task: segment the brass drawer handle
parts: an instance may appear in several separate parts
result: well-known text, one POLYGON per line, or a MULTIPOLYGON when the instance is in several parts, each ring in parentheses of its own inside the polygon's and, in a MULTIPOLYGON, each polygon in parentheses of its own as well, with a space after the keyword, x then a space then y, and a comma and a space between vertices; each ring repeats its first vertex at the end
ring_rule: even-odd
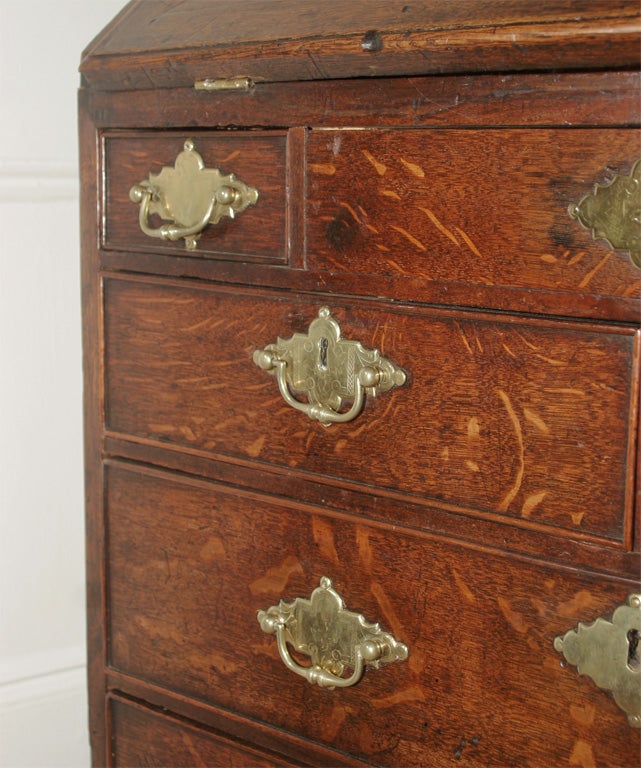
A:
POLYGON ((289 604, 281 600, 279 604, 258 612, 258 621, 264 632, 276 635, 278 649, 285 666, 311 683, 330 689, 352 686, 360 680, 367 665, 376 669, 382 664, 408 658, 408 647, 396 641, 392 635, 381 630, 380 625, 370 623, 361 615, 345 609, 342 598, 333 588, 330 578, 322 577, 319 586, 312 593, 309 599, 299 597, 289 604), (293 660, 288 649, 288 643, 298 652, 311 657, 311 666, 301 666, 293 660), (352 671, 348 677, 341 676, 346 669, 352 671))
POLYGON ((578 674, 589 676, 596 685, 605 690, 611 691, 617 704, 627 715, 630 726, 641 728, 641 649, 639 645, 641 630, 641 595, 633 594, 628 597, 628 604, 618 606, 609 620, 599 617, 590 624, 579 623, 576 629, 572 629, 554 640, 554 648, 562 654, 567 662, 577 667, 578 674))
POLYGON ((253 359, 260 368, 275 376, 282 396, 289 405, 326 426, 332 423, 352 421, 360 412, 364 404, 365 392, 373 396, 405 383, 406 375, 401 369, 379 354, 378 350, 367 350, 359 342, 341 339, 339 325, 326 306, 319 309, 318 318, 311 323, 307 334, 296 333, 289 339, 278 338, 277 342, 254 352, 253 359), (292 390, 306 393, 308 399, 307 403, 300 401, 292 394, 292 390), (347 411, 341 411, 344 400, 353 402, 347 411))
POLYGON ((187 249, 194 250, 201 233, 208 224, 217 224, 224 216, 233 218, 258 200, 258 191, 236 178, 234 174, 224 175, 216 168, 206 168, 203 159, 194 148, 193 140, 186 140, 182 152, 178 154, 173 167, 163 167, 158 174, 150 173, 148 180, 144 180, 130 188, 130 199, 139 205, 139 223, 143 232, 150 237, 173 241, 184 238, 187 249), (149 225, 149 217, 153 213, 173 223, 154 228, 149 225))

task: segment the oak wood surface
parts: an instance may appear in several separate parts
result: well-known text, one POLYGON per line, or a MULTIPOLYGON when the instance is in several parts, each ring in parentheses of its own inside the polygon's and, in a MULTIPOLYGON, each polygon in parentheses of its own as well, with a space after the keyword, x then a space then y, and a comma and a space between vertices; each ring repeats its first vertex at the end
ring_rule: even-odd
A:
POLYGON ((104 557, 105 543, 103 508, 103 474, 101 469, 102 449, 100 437, 103 429, 104 375, 101 356, 96 353, 102 346, 101 321, 101 291, 99 278, 98 236, 99 228, 99 137, 81 92, 79 99, 80 178, 83 192, 80 196, 80 223, 82 314, 83 375, 84 476, 85 532, 87 631, 87 674, 89 714, 88 719, 92 764, 96 766, 106 766, 108 760, 106 717, 106 682, 104 673, 106 650, 104 557))
POLYGON ((639 586, 641 535, 639 424, 641 272, 568 219, 565 208, 638 157, 640 16, 637 0, 606 0, 354 2, 282 1, 143 0, 132 4, 84 51, 80 94, 90 730, 94 765, 218 764, 220 738, 231 762, 245 749, 265 764, 322 765, 623 766, 638 764, 639 737, 609 695, 562 663, 551 645, 556 634, 610 612, 639 586), (305 329, 323 303, 334 308, 345 336, 375 347, 408 370, 408 385, 372 400, 356 423, 326 430, 283 404, 274 380, 252 364, 253 349, 305 329), (311 686, 285 669, 254 617, 256 609, 312 592, 322 573, 332 577, 350 607, 381 623, 410 646, 410 660, 367 674, 361 685, 337 695, 311 686), (185 138, 194 138, 210 165, 228 159, 245 182, 260 176, 258 205, 221 230, 207 229, 195 253, 142 236, 128 188, 173 161, 185 138), (239 75, 255 79, 247 92, 209 93, 193 89, 194 79, 239 75))
MULTIPOLYGON (((287 157, 286 152, 287 135, 283 133, 220 132, 215 134, 144 134, 115 133, 103 135, 103 164, 105 183, 104 197, 105 229, 103 237, 105 247, 126 250, 145 249, 182 254, 185 250, 184 240, 172 241, 151 238, 142 231, 139 222, 139 205, 130 200, 129 191, 132 186, 148 179, 150 174, 159 174, 164 167, 172 168, 187 139, 194 139, 194 149, 201 155, 206 169, 217 168, 225 176, 232 173, 247 185, 258 189, 258 201, 233 218, 223 217, 216 225, 208 226, 198 242, 197 255, 241 260, 254 259, 283 264, 287 259, 286 247, 288 198, 286 180, 287 157)), ((167 222, 154 215, 150 217, 149 226, 154 229, 167 222)))
POLYGON ((250 91, 209 93, 189 87, 161 90, 103 92, 84 89, 97 126, 105 128, 155 128, 273 126, 302 125, 329 127, 357 126, 496 126, 638 126, 641 121, 638 71, 605 70, 592 72, 555 72, 447 75, 366 79, 275 83, 259 83, 250 91))
MULTIPOLYGON (((538 192, 493 208, 493 216, 475 215, 475 228, 499 219, 499 245, 503 243, 503 272, 513 270, 507 283, 452 282, 448 277, 457 248, 453 245, 446 261, 437 263, 429 281, 418 276, 413 268, 401 274, 388 268, 372 276, 356 264, 359 280, 346 282, 347 271, 321 261, 316 246, 328 252, 324 229, 332 223, 319 221, 302 211, 305 129, 289 130, 287 159, 288 189, 287 252, 291 266, 303 265, 305 228, 317 237, 309 244, 310 265, 317 264, 321 270, 287 273, 258 264, 249 268, 235 262, 240 258, 261 260, 246 251, 281 250, 282 229, 265 220, 273 210, 276 218, 285 195, 276 193, 270 202, 264 197, 231 227, 207 231, 196 256, 188 253, 180 243, 169 247, 140 234, 136 208, 126 197, 135 175, 123 172, 109 187, 119 207, 109 207, 108 225, 121 233, 115 247, 146 248, 135 252, 104 251, 101 259, 106 267, 281 286, 307 290, 322 287, 338 292, 356 292, 437 303, 559 313, 558 286, 564 286, 563 314, 637 321, 641 312, 639 270, 633 267, 623 252, 612 253, 604 241, 597 242, 567 215, 566 208, 623 166, 595 130, 534 132, 530 141, 524 131, 479 131, 467 142, 468 149, 488 140, 498 153, 505 137, 510 136, 510 153, 500 153, 494 165, 473 157, 467 159, 474 176, 462 178, 457 162, 446 163, 421 143, 411 151, 419 153, 426 174, 422 187, 433 199, 450 173, 458 182, 458 195, 470 195, 469 208, 475 212, 488 203, 474 195, 479 180, 494 206, 511 186, 515 160, 521 158, 520 185, 533 185, 538 192), (208 243, 223 251, 231 242, 240 253, 218 253, 216 267, 209 266, 208 243), (566 160, 548 140, 553 138, 572 152, 566 160), (543 166, 558 183, 554 191, 544 185, 543 166), (248 247, 234 231, 246 233, 254 248, 248 247), (530 223, 530 206, 543 214, 530 223), (505 242, 515 246, 514 254, 505 252, 505 242), (521 261, 521 248, 531 254, 521 261), (542 283, 538 291, 525 286, 542 283), (537 236, 528 240, 521 230, 537 236), (546 231, 545 217, 553 218, 546 231), (600 153, 604 164, 595 162, 600 153)), ((250 94, 205 95, 182 89, 163 93, 161 107, 157 91, 122 94, 85 93, 96 121, 103 126, 155 126, 273 124, 291 120, 327 126, 346 124, 447 125, 535 125, 592 126, 596 124, 630 126, 641 122, 638 76, 634 73, 593 73, 403 79, 333 83, 330 90, 322 83, 266 85, 250 94)), ((366 161, 357 153, 351 153, 349 163, 338 164, 339 177, 320 178, 326 206, 332 204, 341 170, 366 161)), ((633 131, 608 131, 605 135, 630 138, 628 165, 637 149, 633 131)), ((396 231, 402 247, 400 256, 409 262, 417 247, 396 231)), ((428 249, 450 246, 440 232, 429 230, 428 249)), ((355 244, 373 247, 374 238, 364 239, 365 227, 361 222, 355 244)), ((390 204, 381 219, 398 216, 392 197, 379 200, 390 204)), ((312 153, 318 157, 323 138, 312 140, 312 153)), ((250 140, 217 134, 223 140, 251 144, 250 140)), ((198 131, 173 134, 176 144, 198 131)), ((160 165, 169 160, 150 157, 148 166, 160 165)), ((444 142, 457 133, 432 133, 444 142)), ((471 262, 459 256, 463 276, 471 262)), ((393 164, 408 174, 394 151, 393 164)), ((318 189, 319 173, 309 175, 311 183, 318 189)), ((422 212, 422 228, 433 226, 422 212)), ((379 144, 388 133, 374 132, 379 144)), ((141 164, 137 172, 145 175, 150 171, 141 164)), ((494 259, 494 232, 489 257, 494 259)), ((407 181, 397 177, 395 183, 407 186, 407 181)), ((173 158, 174 147, 163 152, 173 158)))
MULTIPOLYGON (((288 760, 298 766, 331 766, 335 768, 366 768, 371 762, 291 733, 286 733, 263 722, 245 717, 236 712, 216 706, 211 703, 184 696, 109 668, 105 671, 110 691, 109 698, 113 700, 122 700, 142 706, 141 701, 156 711, 160 711, 197 727, 202 726, 236 742, 240 745, 244 743, 271 756, 276 755, 283 763, 288 760)), ((168 763, 167 758, 160 763, 168 763)))
POLYGON ((641 554, 637 543, 631 551, 626 544, 604 540, 584 532, 574 531, 571 539, 564 531, 531 519, 491 513, 383 489, 376 489, 376 505, 370 504, 371 488, 361 483, 294 471, 290 468, 264 464, 258 465, 254 460, 230 459, 214 452, 106 431, 103 451, 109 460, 121 458, 145 465, 150 465, 276 496, 294 499, 298 504, 313 504, 322 499, 323 509, 385 524, 391 521, 412 531, 463 541, 496 551, 543 560, 560 568, 584 569, 594 573, 636 580, 641 572, 641 554))
MULTIPOLYGON (((592 310, 594 300, 641 298, 639 272, 625 251, 614 252, 603 240, 596 242, 568 213, 568 206, 592 191, 595 184, 607 185, 617 174, 628 175, 639 150, 636 130, 590 130, 566 131, 365 131, 307 132, 305 155, 285 153, 285 137, 246 132, 190 133, 208 166, 231 165, 237 174, 259 188, 259 202, 237 217, 207 228, 192 258, 282 262, 288 259, 321 274, 411 278, 428 291, 438 284, 443 292, 461 293, 483 285, 485 306, 503 308, 504 291, 546 291, 555 295, 557 303, 569 294, 566 305, 592 310), (306 213, 285 181, 286 174, 296 167, 306 167, 309 175, 306 213), (290 239, 290 230, 302 232, 297 240, 290 239), (522 192, 515 205, 514 189, 522 192)), ((129 187, 173 163, 188 135, 108 134, 105 140, 105 248, 186 255, 184 241, 170 242, 147 237, 139 228, 138 207, 129 200, 129 187)))
POLYGON ((171 768, 192 768, 196 765, 204 765, 221 768, 246 768, 251 765, 257 768, 273 768, 297 765, 282 758, 271 757, 245 745, 239 744, 195 725, 143 707, 136 703, 110 698, 110 714, 113 731, 112 742, 112 763, 114 767, 162 765, 171 754, 171 768))
POLYGON ((109 529, 109 629, 111 666, 139 679, 273 723, 279 727, 359 755, 379 765, 440 766, 451 761, 467 766, 550 765, 551 751, 565 764, 577 753, 590 756, 596 765, 635 766, 640 734, 631 730, 623 713, 595 685, 561 663, 552 641, 582 618, 610 612, 613 602, 624 601, 632 584, 569 570, 559 571, 544 564, 407 534, 390 526, 360 523, 344 515, 333 515, 287 501, 116 463, 107 468, 107 513, 109 529), (329 575, 349 608, 380 624, 410 648, 410 659, 367 672, 359 686, 324 692, 286 669, 278 656, 274 638, 260 631, 255 611, 298 596, 308 597, 322 575, 329 575))
POLYGON ((198 79, 244 75, 259 80, 321 80, 330 78, 418 74, 454 71, 496 71, 615 66, 638 66, 641 19, 637 3, 630 0, 544 0, 536 4, 503 0, 489 4, 476 0, 405 2, 382 0, 338 1, 299 0, 295 11, 283 0, 249 0, 241 7, 233 1, 190 0, 179 3, 150 1, 130 4, 84 53, 80 69, 85 83, 97 89, 142 89, 190 86, 198 79))
POLYGON ((359 482, 512 517, 532 519, 566 532, 581 531, 623 543, 633 515, 631 451, 636 439, 635 404, 638 399, 638 362, 634 329, 602 329, 504 317, 494 318, 373 306, 325 296, 308 297, 115 278, 105 283, 106 321, 106 426, 111 430, 302 471, 359 482), (408 372, 408 385, 367 400, 363 415, 352 423, 326 429, 284 403, 274 379, 252 363, 253 352, 294 333, 305 333, 321 306, 329 301, 345 338, 359 341, 368 349, 375 349, 408 372))
POLYGON ((575 129, 571 130, 446 130, 311 132, 308 138, 307 263, 311 269, 360 274, 409 275, 429 281, 549 290, 557 292, 561 304, 566 293, 576 296, 641 296, 641 271, 631 263, 628 253, 614 251, 602 241, 598 242, 568 214, 568 207, 593 191, 595 184, 608 185, 616 175, 628 176, 639 155, 638 130, 575 129))

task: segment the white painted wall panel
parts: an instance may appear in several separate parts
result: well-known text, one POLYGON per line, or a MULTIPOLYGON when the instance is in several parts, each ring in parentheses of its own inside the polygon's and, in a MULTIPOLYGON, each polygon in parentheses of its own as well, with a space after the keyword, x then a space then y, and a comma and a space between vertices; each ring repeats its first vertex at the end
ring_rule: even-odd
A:
POLYGON ((121 0, 0 0, 0 245, 0 764, 5 768, 43 768, 89 766, 85 686, 84 535, 81 402, 80 289, 79 273, 76 96, 79 80, 77 69, 82 49, 126 3, 121 0))

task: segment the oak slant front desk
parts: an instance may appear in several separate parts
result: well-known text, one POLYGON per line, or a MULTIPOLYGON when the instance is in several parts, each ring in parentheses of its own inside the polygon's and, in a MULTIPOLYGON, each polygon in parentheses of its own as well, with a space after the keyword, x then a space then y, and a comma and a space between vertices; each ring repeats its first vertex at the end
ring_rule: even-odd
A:
POLYGON ((641 298, 639 12, 637 0, 374 2, 186 0, 132 3, 87 47, 81 65, 80 113, 85 357, 90 711, 93 757, 96 766, 578 766, 634 766, 640 751, 640 532, 637 486, 641 298))

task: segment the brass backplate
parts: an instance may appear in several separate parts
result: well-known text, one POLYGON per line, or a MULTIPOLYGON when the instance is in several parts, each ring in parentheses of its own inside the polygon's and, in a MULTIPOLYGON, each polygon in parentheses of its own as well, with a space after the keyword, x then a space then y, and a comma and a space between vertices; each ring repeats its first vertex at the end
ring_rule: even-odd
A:
POLYGON ((360 342, 342 338, 340 326, 327 307, 322 307, 306 333, 296 333, 288 339, 278 338, 276 342, 254 352, 254 361, 258 366, 277 377, 282 396, 290 406, 302 411, 325 426, 336 422, 353 420, 361 410, 365 394, 372 396, 404 384, 406 380, 405 372, 375 350, 365 349, 360 342), (301 393, 308 399, 304 404, 291 393, 301 393), (343 410, 343 403, 352 403, 348 411, 343 410))
POLYGON ((237 178, 233 173, 225 175, 217 168, 207 168, 200 154, 195 150, 193 141, 188 139, 184 144, 184 149, 177 156, 173 167, 165 165, 158 174, 150 173, 148 178, 130 188, 130 199, 140 205, 139 221, 142 230, 149 236, 172 241, 184 237, 187 249, 194 250, 201 233, 207 225, 215 225, 224 217, 234 218, 249 206, 257 203, 258 191, 237 178), (149 224, 148 217, 154 214, 171 223, 153 229, 149 224))
POLYGON ((397 642, 391 634, 383 631, 377 623, 370 623, 361 615, 345 609, 341 596, 333 589, 330 578, 322 577, 319 585, 308 598, 297 597, 292 603, 281 600, 279 604, 258 612, 258 621, 265 632, 278 634, 284 641, 279 649, 287 667, 306 679, 323 687, 330 688, 353 685, 358 682, 366 666, 377 668, 382 664, 407 659, 408 649, 404 644, 397 642), (301 666, 294 662, 285 647, 287 643, 297 652, 311 658, 311 666, 301 666), (346 670, 354 670, 349 678, 342 677, 346 670))

